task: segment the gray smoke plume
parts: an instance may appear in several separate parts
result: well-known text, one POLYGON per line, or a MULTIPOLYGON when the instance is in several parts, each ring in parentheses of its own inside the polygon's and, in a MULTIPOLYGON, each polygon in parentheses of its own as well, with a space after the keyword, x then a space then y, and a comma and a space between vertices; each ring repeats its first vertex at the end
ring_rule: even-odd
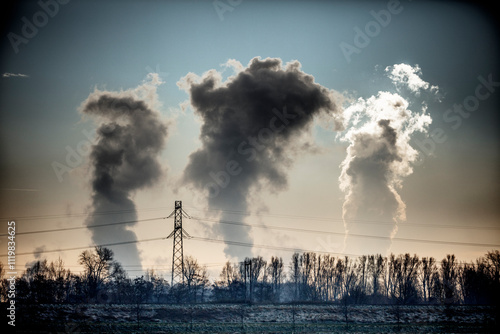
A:
MULTIPOLYGON (((131 198, 135 191, 153 185, 162 176, 162 168, 158 160, 159 154, 164 146, 167 134, 167 124, 162 121, 154 106, 156 99, 156 86, 162 84, 157 75, 150 74, 150 80, 134 90, 111 92, 96 90, 82 103, 81 112, 92 117, 98 123, 96 143, 92 148, 90 158, 92 168, 92 203, 91 211, 85 223, 90 227, 112 222, 130 221, 130 223, 90 229, 93 241, 96 245, 116 242, 137 240, 135 233, 129 229, 137 218, 136 206, 131 198)), ((112 247, 116 255, 116 259, 125 264, 141 264, 140 255, 135 243, 112 247)))
MULTIPOLYGON (((396 93, 380 92, 366 100, 361 98, 345 110, 345 125, 348 130, 342 139, 349 143, 346 157, 341 166, 340 187, 346 193, 343 208, 343 216, 346 233, 343 250, 348 253, 357 253, 361 249, 348 240, 349 234, 360 234, 385 237, 387 239, 358 239, 362 243, 364 252, 385 254, 389 250, 392 239, 397 231, 398 222, 406 220, 406 207, 397 191, 401 188, 403 179, 413 172, 412 165, 418 157, 418 153, 410 144, 411 136, 416 132, 426 133, 428 126, 432 121, 426 110, 425 102, 416 107, 418 112, 409 111, 409 102, 396 93)), ((420 96, 420 91, 426 90, 437 94, 437 86, 431 86, 417 76, 421 74, 419 66, 413 67, 403 64, 387 67, 386 71, 397 87, 407 89, 416 96, 420 96)))
MULTIPOLYGON (((183 175, 183 182, 205 192, 211 209, 247 212, 250 196, 264 189, 277 192, 287 187, 287 173, 297 153, 310 149, 313 145, 302 140, 309 132, 315 116, 321 114, 331 115, 337 121, 336 125, 340 126, 341 103, 340 94, 315 83, 313 77, 301 71, 299 61, 294 61, 282 66, 282 59, 274 58, 261 59, 254 57, 246 68, 232 59, 226 64, 240 70, 224 82, 220 73, 214 70, 208 71, 201 78, 191 73, 179 81, 178 85, 190 94, 191 104, 202 121, 200 140, 202 147, 191 154, 183 175)), ((241 227, 228 227, 221 225, 220 231, 226 240, 248 243, 252 241, 248 230, 241 227)), ((227 255, 241 259, 248 255, 245 249, 235 246, 226 245, 225 251, 227 255)), ((222 213, 220 220, 231 220, 227 213, 222 213)))

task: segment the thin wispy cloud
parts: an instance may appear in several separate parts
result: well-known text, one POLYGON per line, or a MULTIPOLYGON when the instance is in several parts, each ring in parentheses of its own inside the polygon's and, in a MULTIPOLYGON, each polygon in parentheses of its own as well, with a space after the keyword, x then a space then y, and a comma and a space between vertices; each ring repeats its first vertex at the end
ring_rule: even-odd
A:
POLYGON ((29 78, 29 75, 24 74, 20 73, 15 73, 5 72, 7 73, 3 73, 2 76, 4 78, 10 78, 14 77, 19 78, 29 78))
POLYGON ((10 191, 27 192, 37 192, 40 190, 36 189, 20 188, 3 188, 2 190, 6 191, 10 191))

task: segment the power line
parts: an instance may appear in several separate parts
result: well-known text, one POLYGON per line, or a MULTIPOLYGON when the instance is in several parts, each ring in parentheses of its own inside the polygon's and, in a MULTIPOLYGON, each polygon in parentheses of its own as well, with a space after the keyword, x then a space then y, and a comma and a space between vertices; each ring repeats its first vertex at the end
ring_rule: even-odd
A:
MULTIPOLYGON (((336 222, 344 222, 342 218, 323 217, 273 213, 263 214, 255 214, 247 211, 212 209, 205 209, 203 210, 188 206, 189 210, 203 212, 221 212, 244 216, 268 217, 290 219, 305 219, 313 221, 336 222)), ((130 213, 137 212, 134 210, 127 209, 125 210, 118 210, 106 211, 90 214, 86 212, 83 212, 71 214, 59 214, 41 215, 23 216, 14 218, 12 217, 6 217, 0 218, 5 220, 9 219, 16 220, 36 220, 62 218, 85 217, 89 217, 130 213)), ((398 227, 404 227, 408 226, 438 228, 466 229, 500 230, 500 226, 462 226, 439 224, 425 224, 405 222, 401 222, 398 227)), ((395 223, 391 221, 369 220, 356 219, 354 220, 349 220, 350 223, 357 224, 392 225, 395 223)), ((169 209, 168 207, 153 207, 136 210, 139 212, 148 212, 169 209)), ((4 236, 5 234, 0 235, 4 236)))
MULTIPOLYGON (((222 220, 217 220, 209 218, 190 217, 194 220, 203 222, 206 221, 223 224, 239 226, 252 227, 277 230, 297 232, 327 234, 345 236, 345 232, 338 232, 288 227, 259 224, 249 224, 241 222, 222 220)), ((55 229, 20 232, 16 233, 16 236, 43 233, 47 233, 85 229, 89 229, 117 225, 166 219, 168 217, 156 217, 147 219, 128 221, 117 222, 97 225, 62 228, 55 229)), ((499 244, 478 243, 474 243, 450 241, 406 238, 394 237, 392 240, 399 241, 436 244, 459 245, 466 246, 489 247, 500 247, 499 244)), ((365 235, 359 234, 349 234, 349 236, 359 238, 367 238, 385 240, 391 240, 391 238, 384 236, 365 235)), ((9 236, 5 232, 4 234, 0 234, 0 236, 9 236)))
POLYGON ((0 219, 7 220, 9 219, 14 220, 36 220, 49 219, 62 218, 85 217, 92 217, 105 215, 109 215, 131 213, 142 212, 157 211, 161 210, 168 209, 167 207, 158 207, 154 208, 146 208, 139 210, 132 209, 114 210, 102 211, 95 213, 90 214, 87 212, 82 212, 70 214, 59 214, 39 215, 23 216, 12 218, 14 217, 0 217, 0 219))
MULTIPOLYGON (((237 245, 245 247, 252 247, 259 248, 281 250, 294 251, 314 251, 312 250, 303 249, 271 246, 263 245, 259 245, 248 243, 226 240, 198 237, 191 237, 190 239, 210 242, 219 243, 224 243, 233 245, 237 245)), ((163 237, 158 238, 153 238, 121 242, 111 243, 89 246, 76 247, 60 249, 50 250, 44 250, 35 253, 39 254, 70 251, 78 250, 89 249, 96 247, 104 247, 121 245, 137 243, 142 242, 147 242, 161 240, 166 239, 163 237)), ((23 253, 16 253, 16 256, 34 255, 34 252, 25 252, 23 253)), ((354 256, 358 256, 360 255, 349 254, 345 254, 329 252, 323 252, 319 251, 317 252, 325 253, 345 255, 354 256)), ((7 254, 2 254, 0 257, 7 257, 7 254)))
MULTIPOLYGON (((490 247, 500 247, 500 244, 475 243, 471 243, 451 241, 436 240, 422 239, 418 239, 395 237, 377 236, 371 235, 353 234, 349 233, 348 236, 350 237, 365 238, 386 240, 401 241, 409 242, 426 243, 438 244, 459 245, 467 246, 490 247)), ((311 233, 330 234, 344 236, 347 234, 340 232, 333 232, 321 230, 317 230, 298 228, 289 227, 273 226, 269 226, 262 224, 248 224, 240 222, 228 221, 221 221, 210 219, 202 219, 194 217, 192 219, 200 221, 207 221, 224 224, 250 227, 254 227, 267 229, 284 230, 289 231, 311 233)))
POLYGON ((294 248, 278 246, 266 245, 261 245, 250 243, 241 242, 225 240, 208 238, 200 237, 193 237, 190 239, 214 243, 222 243, 224 244, 245 247, 266 249, 275 250, 294 252, 312 252, 328 254, 333 254, 352 257, 357 257, 361 255, 341 253, 323 251, 319 250, 313 250, 298 248, 294 248))
MULTIPOLYGON (((25 235, 41 233, 57 232, 84 229, 88 229, 101 227, 117 225, 126 224, 130 224, 140 222, 151 221, 163 219, 166 219, 166 217, 155 217, 157 218, 142 219, 140 220, 126 221, 110 223, 96 225, 82 226, 74 227, 62 228, 47 230, 30 231, 22 232, 18 232, 17 231, 16 236, 21 235, 25 235)), ((8 236, 7 232, 6 234, 0 234, 0 236, 8 236)))
MULTIPOLYGON (((165 237, 160 237, 158 238, 154 238, 138 240, 120 242, 103 244, 90 246, 77 247, 61 249, 37 251, 36 254, 49 253, 69 251, 88 249, 89 249, 97 247, 104 247, 122 245, 143 242, 155 241, 165 239, 165 237)), ((18 253, 14 254, 17 256, 32 255, 36 252, 26 252, 22 253, 18 253)), ((7 254, 2 254, 0 257, 7 257, 7 254)))
MULTIPOLYGON (((252 247, 266 249, 278 250, 296 252, 314 252, 354 257, 361 256, 356 254, 349 254, 306 249, 267 245, 261 245, 250 243, 236 241, 199 237, 191 237, 191 239, 195 240, 239 246, 246 247, 252 247)), ((129 244, 161 240, 166 238, 162 237, 160 238, 154 238, 130 241, 111 243, 104 244, 93 246, 76 247, 70 248, 51 250, 46 250, 38 252, 36 254, 70 251, 94 248, 99 246, 103 247, 129 244)), ((443 243, 443 241, 420 240, 414 239, 403 239, 403 241, 424 242, 439 243, 443 243)), ((487 246, 498 247, 499 245, 480 244, 472 243, 467 243, 464 245, 475 246, 487 246)), ((18 256, 30 255, 34 252, 26 252, 24 253, 17 253, 18 256)), ((3 255, 0 255, 0 257, 6 257, 7 253, 3 255)), ((445 242, 448 243, 457 244, 454 242, 445 242)), ((385 239, 389 237, 380 237, 385 239)), ((371 237, 370 235, 365 237, 371 237)), ((463 243, 458 243, 462 245, 463 243)))
MULTIPOLYGON (((243 211, 210 209, 202 210, 194 208, 190 208, 191 211, 210 212, 221 212, 244 216, 269 217, 291 219, 305 219, 314 221, 335 222, 344 222, 344 219, 340 218, 323 217, 283 214, 252 214, 251 212, 243 211)), ((500 226, 462 226, 439 224, 425 224, 404 222, 400 222, 397 226, 402 227, 408 226, 421 227, 442 228, 463 229, 469 229, 500 230, 500 226)), ((369 220, 357 219, 349 219, 348 223, 359 224, 388 225, 393 225, 396 224, 392 221, 369 220)))
MULTIPOLYGON (((345 233, 337 232, 331 232, 327 231, 277 226, 269 226, 262 224, 248 224, 240 222, 228 221, 222 221, 210 219, 203 219, 194 217, 191 219, 203 222, 206 221, 223 224, 279 230, 310 233, 330 234, 342 236, 345 236, 345 233)), ((421 243, 440 244, 465 246, 486 247, 500 247, 500 244, 475 243, 471 243, 451 241, 406 238, 394 237, 392 240, 397 241, 421 243)), ((78 227, 62 229, 24 232, 17 233, 17 235, 53 232, 68 230, 107 226, 137 222, 157 220, 166 218, 164 217, 157 217, 148 219, 124 222, 118 222, 86 227, 78 227)), ((234 245, 240 245, 246 247, 251 247, 273 249, 279 248, 268 246, 262 246, 234 241, 220 241, 217 239, 204 238, 203 240, 214 242, 223 242, 234 245)), ((161 238, 155 238, 122 242, 110 243, 99 245, 104 247, 120 245, 159 240, 164 239, 162 236, 161 238)), ((38 253, 45 253, 89 249, 96 246, 87 246, 85 247, 77 247, 37 252, 38 253)), ((390 237, 355 234, 349 234, 350 237, 377 239, 390 240, 390 237)), ((29 255, 35 254, 33 252, 17 253, 18 256, 29 255)), ((292 250, 292 248, 285 248, 281 250, 292 250)), ((6 258, 7 254, 0 256, 6 258)), ((5 236, 8 234, 3 234, 0 236, 5 236)), ((197 240, 202 240, 199 236, 197 240)))

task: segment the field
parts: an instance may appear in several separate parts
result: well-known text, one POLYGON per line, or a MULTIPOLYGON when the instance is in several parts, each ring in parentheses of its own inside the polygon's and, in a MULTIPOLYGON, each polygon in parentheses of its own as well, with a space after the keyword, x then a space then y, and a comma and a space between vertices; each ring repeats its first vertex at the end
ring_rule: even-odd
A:
POLYGON ((495 308, 486 306, 413 306, 359 305, 347 306, 326 304, 305 304, 293 305, 289 304, 267 305, 231 304, 167 305, 148 304, 138 305, 59 305, 50 304, 18 308, 16 316, 16 326, 17 332, 81 333, 136 333, 140 332, 157 333, 444 333, 484 333, 495 332, 495 308))

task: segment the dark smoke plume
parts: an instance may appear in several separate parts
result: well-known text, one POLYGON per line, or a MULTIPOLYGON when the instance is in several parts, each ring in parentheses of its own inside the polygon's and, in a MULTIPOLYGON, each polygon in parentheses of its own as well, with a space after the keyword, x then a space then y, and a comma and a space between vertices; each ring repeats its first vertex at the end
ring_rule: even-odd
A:
MULTIPOLYGON (((158 160, 159 154, 164 146, 167 134, 167 124, 161 120, 158 112, 154 110, 154 106, 156 95, 156 86, 161 83, 156 75, 150 74, 151 81, 144 84, 137 89, 121 92, 94 91, 82 105, 81 112, 86 115, 92 116, 98 125, 96 143, 92 148, 90 159, 92 167, 92 203, 91 211, 86 221, 86 225, 90 227, 112 222, 125 221, 131 221, 130 223, 99 228, 90 228, 93 242, 98 245, 106 243, 137 240, 134 232, 128 229, 134 225, 137 218, 136 206, 131 198, 135 191, 153 185, 162 176, 162 168, 158 160), (109 214, 111 212, 119 214, 109 214)), ((129 244, 122 246, 116 246, 115 253, 118 260, 125 264, 141 264, 140 256, 136 244, 129 244)))
MULTIPOLYGON (((211 209, 240 211, 245 212, 249 209, 249 196, 265 189, 277 192, 287 187, 287 172, 297 154, 313 147, 302 139, 309 133, 314 116, 322 114, 330 115, 337 121, 335 125, 340 126, 341 103, 340 94, 315 83, 313 77, 301 71, 299 61, 294 61, 282 66, 282 60, 275 58, 253 58, 246 68, 232 59, 227 64, 239 69, 236 75, 223 81, 220 73, 214 70, 208 71, 201 78, 191 73, 179 81, 178 85, 190 94, 191 104, 202 121, 200 140, 202 147, 191 154, 183 175, 183 181, 204 192, 208 199, 208 204, 211 209)), ((248 229, 225 227, 219 227, 224 239, 242 242, 251 243, 248 229)), ((241 259, 248 254, 245 249, 227 245, 225 251, 227 255, 241 259)), ((223 213, 220 220, 232 219, 223 213)))

